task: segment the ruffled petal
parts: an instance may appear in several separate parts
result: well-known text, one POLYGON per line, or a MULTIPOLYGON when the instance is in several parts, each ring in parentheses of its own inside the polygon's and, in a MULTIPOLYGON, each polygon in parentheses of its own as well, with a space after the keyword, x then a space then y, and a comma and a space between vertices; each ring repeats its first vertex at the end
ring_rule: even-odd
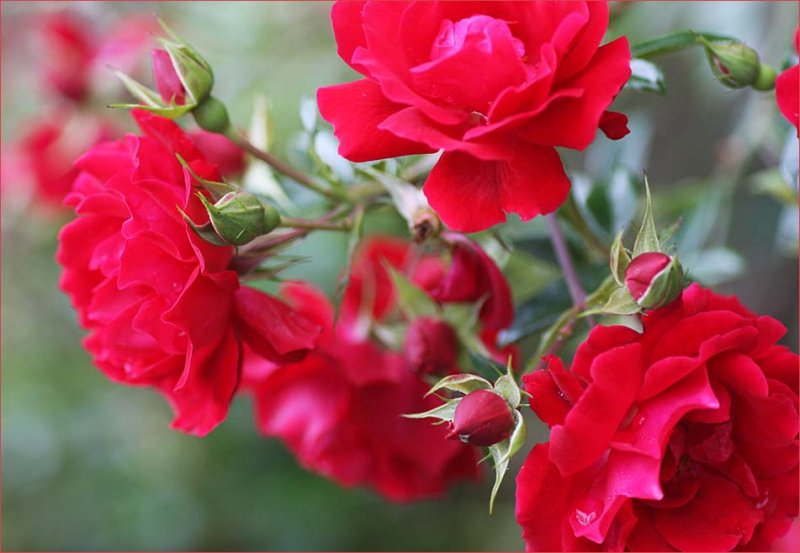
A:
POLYGON ((340 142, 339 153, 344 157, 352 161, 369 161, 406 155, 430 153, 436 150, 420 143, 407 140, 379 127, 386 119, 404 107, 400 104, 396 104, 386 99, 378 85, 366 78, 358 81, 321 88, 317 91, 317 99, 321 115, 334 126, 334 132, 340 142))

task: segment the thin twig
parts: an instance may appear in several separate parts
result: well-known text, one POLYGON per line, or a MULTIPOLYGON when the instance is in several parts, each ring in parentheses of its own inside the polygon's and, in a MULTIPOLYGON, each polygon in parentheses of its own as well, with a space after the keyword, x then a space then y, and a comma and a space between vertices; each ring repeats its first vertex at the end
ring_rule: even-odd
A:
POLYGON ((573 263, 567 248, 567 245, 555 212, 545 216, 548 228, 550 239, 553 246, 556 258, 562 270, 574 306, 582 307, 585 304, 586 294, 581 285, 573 263))
POLYGON ((232 132, 227 135, 235 144, 248 153, 265 162, 279 172, 289 177, 301 185, 333 201, 340 201, 346 199, 333 190, 326 187, 318 182, 312 177, 274 156, 268 152, 256 147, 245 138, 237 133, 232 132))
POLYGON ((314 220, 297 218, 283 217, 281 219, 281 225, 285 227, 298 229, 319 230, 346 231, 350 229, 351 225, 348 220, 336 221, 314 220))

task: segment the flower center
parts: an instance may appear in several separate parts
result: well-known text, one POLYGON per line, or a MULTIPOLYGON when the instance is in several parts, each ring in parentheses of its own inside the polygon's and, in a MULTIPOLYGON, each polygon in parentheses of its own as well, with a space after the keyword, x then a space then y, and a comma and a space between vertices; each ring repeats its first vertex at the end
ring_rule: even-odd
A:
POLYGON ((524 44, 518 39, 513 36, 507 22, 484 15, 476 15, 456 22, 448 20, 443 21, 438 35, 433 42, 430 55, 431 61, 447 57, 460 51, 469 43, 473 43, 478 50, 490 55, 495 49, 495 44, 499 41, 509 41, 520 59, 525 57, 525 51, 524 44))

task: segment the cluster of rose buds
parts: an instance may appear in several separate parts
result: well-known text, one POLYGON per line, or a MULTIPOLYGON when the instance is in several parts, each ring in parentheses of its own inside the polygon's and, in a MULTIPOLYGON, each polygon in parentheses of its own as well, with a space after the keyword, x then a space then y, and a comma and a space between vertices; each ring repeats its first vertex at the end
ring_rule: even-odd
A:
MULTIPOLYGON (((131 109, 139 134, 95 131, 80 137, 63 121, 24 141, 41 154, 30 167, 77 215, 61 229, 57 259, 63 268, 60 288, 71 297, 95 364, 114 382, 157 389, 173 407, 175 429, 204 436, 223 422, 237 393, 252 396, 258 431, 282 440, 304 466, 347 486, 366 485, 395 502, 440 495, 454 482, 479 478, 479 448, 487 447, 495 475, 490 510, 511 461, 525 446, 527 406, 551 429, 549 441, 532 448, 517 478, 516 513, 528 550, 699 550, 768 549, 798 516, 798 356, 777 343, 786 328, 688 280, 676 252, 657 231, 649 185, 645 179, 645 211, 631 249, 624 246, 624 228, 610 245, 609 276, 590 295, 583 292, 554 212, 567 201, 571 185, 556 147, 583 151, 601 130, 609 140, 628 136, 628 116, 608 109, 631 75, 631 49, 625 36, 601 45, 610 19, 606 2, 336 2, 331 17, 340 55, 364 79, 318 89, 320 115, 333 125, 341 156, 356 163, 441 152, 430 170, 408 177, 391 162, 350 167, 367 182, 348 184, 324 171, 309 176, 253 144, 232 126, 226 106, 214 96, 214 72, 204 56, 168 28, 151 56, 154 90, 120 70, 117 75, 139 103, 114 105, 131 109), (528 220, 547 213, 554 250, 573 302, 544 333, 534 355, 506 338, 515 316, 512 289, 502 265, 510 250, 502 235, 465 236, 504 222, 509 212, 528 220), (289 281, 273 294, 252 284, 257 277, 279 280, 281 251, 316 230, 348 233, 348 253, 338 305, 307 281, 289 281), (298 219, 244 186, 244 150, 318 195, 328 211, 315 219, 298 219), (389 205, 407 222, 408 238, 364 234, 366 213, 389 205), (556 354, 580 323, 589 327, 568 369, 556 354), (190 114, 201 130, 186 132, 175 121, 190 114), (608 326, 595 326, 594 316, 615 317, 608 326)), ((797 65, 779 76, 742 42, 686 32, 684 46, 705 47, 715 77, 726 86, 776 91, 780 110, 797 126, 797 65)), ((74 75, 48 75, 58 93, 77 102, 88 96, 85 69, 95 50, 68 26, 56 25, 50 31, 73 51, 74 75)))

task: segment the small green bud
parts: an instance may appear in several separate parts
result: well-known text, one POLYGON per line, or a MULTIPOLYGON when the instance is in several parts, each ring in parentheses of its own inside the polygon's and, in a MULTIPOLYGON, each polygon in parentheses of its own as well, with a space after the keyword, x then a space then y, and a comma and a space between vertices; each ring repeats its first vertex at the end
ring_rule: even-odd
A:
POLYGON ((751 48, 741 42, 710 42, 703 40, 702 43, 705 48, 713 73, 722 84, 731 88, 739 88, 753 85, 759 76, 760 68, 760 60, 758 54, 751 48))
POLYGON ((211 203, 202 193, 198 193, 199 198, 206 208, 209 216, 209 224, 200 226, 186 219, 195 231, 206 240, 215 244, 236 245, 243 245, 262 235, 269 233, 280 225, 281 219, 279 213, 274 207, 264 204, 255 196, 245 192, 238 191, 227 193, 215 203, 211 203), (208 234, 213 230, 214 236, 208 234))
POLYGON ((670 303, 680 294, 683 287, 684 274, 681 265, 676 258, 660 252, 647 252, 636 256, 630 263, 625 271, 625 285, 633 298, 639 306, 649 309, 661 307, 670 303))
POLYGON ((230 121, 227 110, 224 104, 212 96, 209 96, 199 105, 192 111, 195 120, 202 129, 216 133, 223 134, 230 128, 230 121))

